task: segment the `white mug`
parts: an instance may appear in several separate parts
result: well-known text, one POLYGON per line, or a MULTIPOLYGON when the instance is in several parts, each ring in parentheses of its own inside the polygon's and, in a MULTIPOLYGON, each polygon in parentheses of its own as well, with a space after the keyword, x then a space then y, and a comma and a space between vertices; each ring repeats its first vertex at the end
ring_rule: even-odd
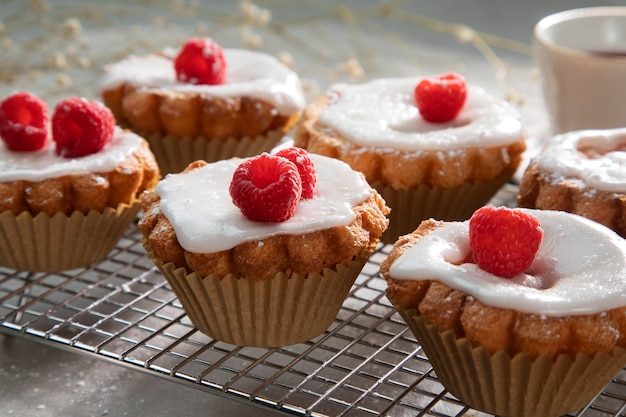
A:
POLYGON ((536 60, 541 74, 543 94, 553 134, 575 130, 586 129, 626 127, 626 7, 593 7, 564 11, 550 15, 542 19, 536 24, 533 34, 536 60))

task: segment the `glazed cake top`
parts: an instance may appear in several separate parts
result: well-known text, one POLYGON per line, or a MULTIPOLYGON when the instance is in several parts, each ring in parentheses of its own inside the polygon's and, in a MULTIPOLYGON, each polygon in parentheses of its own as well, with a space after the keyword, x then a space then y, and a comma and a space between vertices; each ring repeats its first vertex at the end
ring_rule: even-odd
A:
POLYGON ((131 55, 120 61, 106 65, 103 76, 100 81, 100 91, 110 89, 125 82, 138 87, 152 88, 174 93, 191 93, 209 96, 223 97, 239 97, 248 96, 258 98, 272 104, 281 115, 289 115, 300 112, 306 106, 299 76, 272 56, 268 54, 240 49, 222 49, 227 63, 225 84, 215 85, 198 85, 177 81, 173 61, 179 50, 174 48, 167 48, 160 52, 143 56, 131 55))
POLYGON ((534 159, 540 169, 554 175, 578 178, 588 185, 599 190, 626 193, 626 128, 616 128, 618 129, 576 131, 554 136, 547 140, 542 151, 534 159))
POLYGON ((406 151, 429 150, 453 150, 462 148, 490 147, 507 145, 518 141, 523 135, 522 125, 519 114, 509 103, 489 95, 481 88, 474 86, 468 86, 468 93, 465 105, 458 116, 453 120, 445 123, 430 123, 421 118, 414 97, 414 89, 422 78, 414 77, 405 78, 383 78, 356 85, 338 84, 331 86, 327 93, 331 98, 329 105, 320 114, 319 123, 323 126, 337 131, 344 137, 361 146, 398 149, 406 151))
POLYGON ((350 224, 356 217, 353 207, 371 196, 371 189, 361 174, 353 170, 345 163, 336 159, 314 154, 309 154, 317 173, 317 183, 316 196, 310 199, 300 199, 293 217, 283 222, 257 222, 247 219, 233 203, 229 193, 229 186, 236 168, 244 159, 230 159, 208 164, 192 171, 169 175, 159 182, 155 190, 160 197, 159 208, 171 223, 176 233, 178 241, 185 250, 197 253, 211 253, 230 249, 246 241, 259 240, 279 234, 301 234, 343 225, 350 224))
POLYGON ((482 269, 476 264, 464 262, 471 251, 469 243, 469 221, 448 223, 421 238, 392 264, 388 272, 393 279, 424 279, 441 281, 452 288, 467 293, 487 305, 541 315, 558 316, 599 313, 615 308, 626 306, 626 241, 614 232, 602 225, 577 215, 559 211, 520 209, 538 218, 544 233, 543 240, 533 263, 526 273, 521 273, 509 279, 501 278, 482 269))
POLYGON ((80 174, 111 171, 132 154, 141 150, 142 137, 117 127, 116 128, 111 142, 98 152, 78 158, 64 158, 55 154, 55 141, 49 140, 43 148, 35 151, 21 152, 9 150, 4 143, 0 141, 0 182, 23 180, 35 182, 67 175, 80 174))

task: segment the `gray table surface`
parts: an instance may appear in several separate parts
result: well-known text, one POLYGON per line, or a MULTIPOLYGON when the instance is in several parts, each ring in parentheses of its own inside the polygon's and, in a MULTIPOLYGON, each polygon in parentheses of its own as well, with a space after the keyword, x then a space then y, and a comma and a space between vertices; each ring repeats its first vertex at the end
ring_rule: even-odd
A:
MULTIPOLYGON (((214 395, 95 358, 56 348, 19 337, 0 334, 0 416, 220 416, 224 417, 254 415, 258 417, 276 415, 272 411, 214 395)), ((592 0, 530 0, 524 1, 502 0, 425 0, 417 2, 388 1, 388 5, 409 10, 417 17, 426 17, 424 25, 433 24, 433 39, 419 39, 432 47, 426 52, 439 59, 422 66, 421 70, 442 70, 446 68, 464 71, 480 82, 505 94, 503 84, 496 82, 498 62, 503 63, 508 71, 505 79, 523 98, 520 108, 526 120, 531 139, 540 141, 547 129, 530 48, 532 27, 542 16, 560 10, 599 4, 592 0), (524 46, 521 51, 511 51, 511 44, 495 50, 498 58, 496 64, 485 64, 488 54, 475 59, 466 57, 464 51, 456 48, 457 43, 441 37, 450 35, 436 29, 437 21, 463 25, 485 34, 524 46)), ((71 17, 74 9, 81 13, 82 32, 90 35, 90 21, 84 17, 86 2, 59 0, 36 1, 0 0, 0 48, 15 48, 33 29, 33 21, 54 28, 54 19, 71 17)), ((38 68, 38 77, 30 79, 14 75, 26 66, 14 52, 0 61, 0 97, 20 87, 44 93, 51 101, 62 95, 83 93, 94 86, 88 82, 80 82, 81 72, 87 74, 97 70, 83 60, 83 68, 64 71, 63 62, 56 62, 56 68, 38 68)), ((123 18, 131 21, 143 12, 150 15, 153 23, 134 28, 141 33, 155 35, 153 39, 144 38, 145 42, 165 42, 158 38, 162 25, 176 18, 164 1, 129 2, 129 14, 123 18)), ((271 0, 257 3, 272 12, 272 19, 293 19, 311 15, 312 3, 271 0)), ((293 50, 293 56, 305 78, 312 80, 319 85, 308 92, 313 95, 323 89, 323 84, 333 81, 345 74, 335 61, 333 75, 303 64, 299 52, 293 50)), ((314 13, 332 15, 369 6, 377 6, 377 2, 353 0, 337 3, 326 1, 315 3, 314 13)), ((402 64, 388 59, 386 68, 373 66, 362 78, 372 78, 386 71, 389 75, 403 75, 408 71, 402 64)), ((202 4, 209 9, 214 6, 223 15, 239 13, 236 2, 209 1, 202 4)), ((312 45, 331 57, 335 49, 348 48, 344 56, 350 56, 355 43, 312 45)), ((260 49, 269 51, 285 49, 277 37, 267 36, 260 49)), ((302 20, 302 30, 314 30, 315 25, 324 25, 324 17, 302 20)), ((119 13, 121 1, 117 7, 93 7, 97 15, 119 13)), ((345 24, 332 26, 341 35, 352 36, 348 19, 345 24)), ((408 45, 415 35, 405 28, 396 35, 408 45)), ((75 59, 67 49, 65 55, 51 55, 55 59, 75 59)), ((623 5, 624 1, 604 1, 606 5, 623 5)), ((174 32, 180 37, 185 33, 180 25, 174 32)), ((99 45, 94 34, 91 48, 99 45)), ((227 31, 217 34, 217 38, 228 36, 227 31)), ((390 53, 403 47, 394 46, 390 53)), ((313 37, 310 42, 320 42, 313 37)))

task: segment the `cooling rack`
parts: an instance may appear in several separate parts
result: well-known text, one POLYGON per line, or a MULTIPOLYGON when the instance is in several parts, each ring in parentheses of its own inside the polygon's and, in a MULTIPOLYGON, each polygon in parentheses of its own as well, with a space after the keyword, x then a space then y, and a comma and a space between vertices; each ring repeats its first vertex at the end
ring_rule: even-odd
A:
MULTIPOLYGON (((391 246, 380 246, 363 269, 332 325, 320 336, 305 343, 270 349, 234 346, 214 340, 197 331, 188 319, 171 289, 144 251, 138 227, 134 223, 106 259, 87 268, 52 274, 19 272, 0 267, 0 331, 9 335, 18 335, 54 346, 109 361, 212 393, 247 402, 284 415, 323 416, 486 416, 463 404, 443 388, 419 344, 385 297, 385 282, 379 273, 379 264, 391 246)), ((578 416, 622 416, 626 407, 626 373, 622 372, 578 416)), ((510 204, 517 190, 514 185, 508 185, 493 199, 495 204, 510 204)))

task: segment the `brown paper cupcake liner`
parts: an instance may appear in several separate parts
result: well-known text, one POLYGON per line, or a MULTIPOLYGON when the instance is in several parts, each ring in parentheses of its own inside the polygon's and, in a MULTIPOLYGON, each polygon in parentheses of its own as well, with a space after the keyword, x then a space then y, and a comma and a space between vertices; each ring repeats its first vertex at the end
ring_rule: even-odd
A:
POLYGON ((248 157, 257 155, 263 152, 268 152, 279 143, 284 135, 284 130, 280 129, 269 132, 264 136, 236 138, 232 137, 227 139, 198 137, 178 137, 149 133, 137 133, 146 138, 164 177, 167 173, 177 173, 183 171, 192 161, 203 160, 209 163, 234 157, 248 157))
POLYGON ((16 216, 10 211, 0 212, 0 265, 21 271, 42 272, 55 272, 83 267, 105 258, 114 247, 136 217, 142 205, 138 200, 130 204, 120 204, 117 209, 107 208, 101 213, 93 210, 86 214, 77 211, 68 216, 63 213, 58 213, 52 216, 41 213, 33 217, 29 212, 23 212, 16 216))
POLYGON ((261 347, 278 347, 304 342, 320 335, 332 324, 357 277, 376 245, 345 265, 337 265, 335 270, 326 269, 322 272, 305 276, 295 274, 288 276, 281 272, 269 280, 258 281, 237 277, 231 274, 221 278, 215 275, 203 277, 194 272, 190 273, 184 268, 176 268, 173 263, 164 263, 154 255, 144 238, 144 246, 158 268, 166 278, 192 323, 203 333, 214 339, 234 345, 261 347))
POLYGON ((406 309, 400 305, 394 305, 418 340, 431 363, 439 379, 449 392, 474 409, 492 414, 510 417, 556 417, 579 410, 590 402, 618 373, 626 364, 626 350, 618 347, 607 353, 598 353, 592 357, 579 353, 574 360, 568 355, 559 355, 555 361, 545 356, 534 359, 524 354, 519 354, 511 358, 507 352, 501 351, 491 355, 484 347, 473 348, 468 339, 456 337, 453 331, 440 332, 438 325, 428 325, 415 309, 406 309))
POLYGON ((469 219, 475 210, 486 204, 511 177, 510 173, 506 173, 492 179, 465 183, 459 186, 446 188, 439 186, 432 187, 423 185, 404 190, 394 188, 379 182, 372 183, 372 187, 376 188, 391 209, 389 216, 389 226, 380 240, 385 243, 394 243, 398 237, 413 232, 423 220, 431 218, 448 221, 460 221, 469 219))

